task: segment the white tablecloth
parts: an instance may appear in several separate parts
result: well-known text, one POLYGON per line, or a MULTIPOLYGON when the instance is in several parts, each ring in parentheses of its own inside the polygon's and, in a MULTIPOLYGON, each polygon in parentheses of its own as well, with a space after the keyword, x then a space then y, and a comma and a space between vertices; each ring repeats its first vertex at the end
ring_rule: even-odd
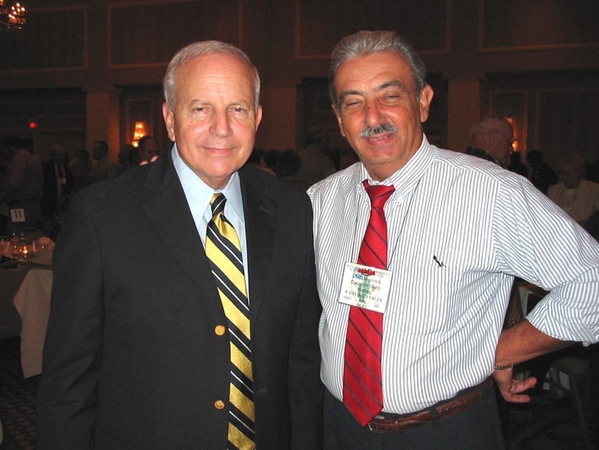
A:
POLYGON ((0 338, 14 337, 19 336, 21 328, 21 320, 13 302, 14 297, 26 275, 30 268, 21 264, 15 269, 0 269, 0 338))
POLYGON ((50 304, 53 275, 52 270, 37 268, 33 268, 28 272, 14 298, 14 304, 21 317, 21 362, 25 379, 42 373, 42 356, 47 324, 50 311, 50 304))

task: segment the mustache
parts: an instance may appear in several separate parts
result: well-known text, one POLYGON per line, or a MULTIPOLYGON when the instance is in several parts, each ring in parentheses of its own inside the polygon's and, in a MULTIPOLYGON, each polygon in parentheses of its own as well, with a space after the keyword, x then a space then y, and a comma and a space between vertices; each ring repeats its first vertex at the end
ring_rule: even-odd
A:
POLYGON ((366 127, 365 129, 360 132, 359 137, 366 138, 381 134, 385 132, 398 132, 397 128, 393 125, 388 123, 384 123, 374 128, 370 127, 366 127))

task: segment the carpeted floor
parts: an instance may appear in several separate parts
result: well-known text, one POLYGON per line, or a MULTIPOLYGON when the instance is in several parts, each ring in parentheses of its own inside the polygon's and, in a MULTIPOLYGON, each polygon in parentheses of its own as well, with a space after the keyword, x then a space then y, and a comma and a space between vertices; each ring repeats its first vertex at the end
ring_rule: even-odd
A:
POLYGON ((35 407, 34 403, 38 377, 24 380, 20 364, 20 346, 19 338, 0 339, 0 421, 2 422, 4 439, 0 446, 0 450, 33 450, 35 433, 35 407))
MULTIPOLYGON (((532 403, 525 405, 511 405, 509 409, 509 417, 506 434, 507 450, 585 450, 582 432, 573 402, 569 399, 557 401, 552 399, 548 392, 545 391, 533 397, 532 403)), ((3 425, 4 437, 0 450, 34 450, 35 426, 35 394, 39 377, 23 380, 19 358, 19 338, 0 339, 0 419, 3 425)), ((591 433, 599 432, 599 424, 594 424, 590 421, 591 433)))

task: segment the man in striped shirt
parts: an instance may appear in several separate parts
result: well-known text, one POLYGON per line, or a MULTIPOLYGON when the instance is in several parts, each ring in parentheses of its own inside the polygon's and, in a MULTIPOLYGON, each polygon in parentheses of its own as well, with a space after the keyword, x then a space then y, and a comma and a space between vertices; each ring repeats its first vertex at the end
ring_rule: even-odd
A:
MULTIPOLYGON (((535 385, 536 379, 513 380, 513 365, 574 343, 599 341, 599 244, 527 181, 485 160, 431 146, 422 132, 422 123, 427 120, 433 90, 427 85, 425 64, 411 46, 393 32, 360 32, 344 38, 333 51, 330 74, 330 95, 342 134, 359 156, 361 161, 309 188, 314 210, 314 231, 319 293, 324 307, 319 332, 322 356, 321 376, 328 390, 325 402, 325 448, 346 450, 415 448, 438 449, 504 449, 491 377, 506 401, 529 402, 525 391, 535 385), (369 332, 350 320, 350 309, 361 306, 356 301, 366 284, 351 274, 378 273, 380 268, 355 266, 372 207, 364 184, 391 186, 395 189, 383 207, 387 228, 386 268, 391 276, 375 278, 372 283, 390 288, 387 296, 381 294, 382 342, 379 355, 369 332), (506 331, 501 330, 512 282, 516 275, 550 292, 523 321, 506 331), (356 355, 347 339, 350 334, 359 336, 379 361, 380 378, 369 366, 364 373, 355 368, 356 355), (378 403, 378 410, 355 412, 356 406, 378 403), (382 398, 371 388, 378 382, 382 387, 382 398), (368 399, 357 393, 357 386, 371 395, 368 399)), ((356 356, 368 356, 369 349, 356 356)))

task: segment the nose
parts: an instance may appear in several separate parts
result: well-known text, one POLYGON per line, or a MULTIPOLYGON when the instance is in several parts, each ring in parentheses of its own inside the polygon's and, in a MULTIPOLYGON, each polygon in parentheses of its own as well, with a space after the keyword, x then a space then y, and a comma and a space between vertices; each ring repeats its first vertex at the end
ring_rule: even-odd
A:
POLYGON ((381 118, 381 113, 376 102, 374 101, 368 101, 366 104, 365 114, 365 118, 366 124, 370 127, 375 128, 382 123, 381 118))
POLYGON ((229 121, 230 119, 226 111, 215 111, 213 117, 213 121, 211 127, 211 133, 217 136, 221 137, 225 137, 229 135, 231 131, 231 129, 229 121))

